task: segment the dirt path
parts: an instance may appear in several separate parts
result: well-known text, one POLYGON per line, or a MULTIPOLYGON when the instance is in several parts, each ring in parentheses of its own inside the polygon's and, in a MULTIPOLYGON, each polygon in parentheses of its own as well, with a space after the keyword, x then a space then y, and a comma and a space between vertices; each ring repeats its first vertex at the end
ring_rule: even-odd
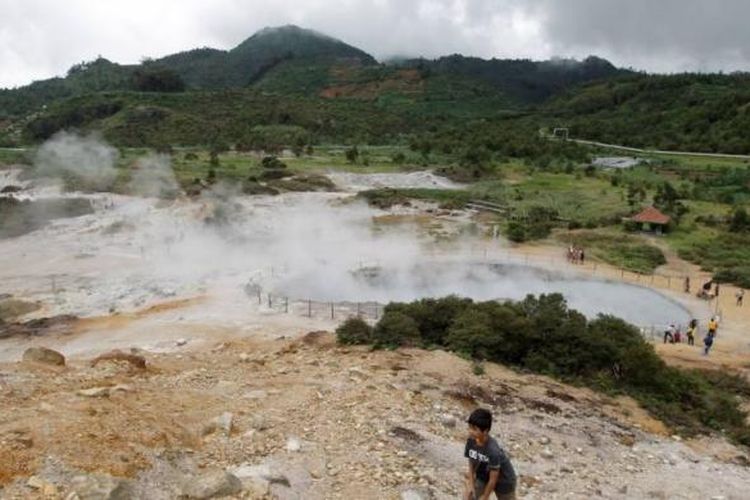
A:
POLYGON ((750 304, 740 308, 735 305, 735 294, 738 289, 731 285, 721 285, 719 299, 709 302, 698 299, 691 294, 684 294, 684 276, 691 276, 691 286, 694 290, 699 284, 709 280, 712 275, 703 271, 697 266, 681 259, 672 250, 659 243, 668 262, 656 270, 657 276, 652 278, 622 271, 606 263, 589 260, 582 266, 568 263, 564 257, 565 247, 545 242, 540 244, 524 244, 493 251, 494 253, 531 264, 554 268, 567 267, 591 276, 637 284, 655 289, 687 305, 702 322, 701 326, 705 328, 708 317, 718 313, 721 322, 717 339, 709 356, 701 356, 702 335, 696 339, 696 347, 692 348, 686 345, 658 345, 657 350, 668 362, 686 367, 725 368, 733 369, 750 377, 750 304))

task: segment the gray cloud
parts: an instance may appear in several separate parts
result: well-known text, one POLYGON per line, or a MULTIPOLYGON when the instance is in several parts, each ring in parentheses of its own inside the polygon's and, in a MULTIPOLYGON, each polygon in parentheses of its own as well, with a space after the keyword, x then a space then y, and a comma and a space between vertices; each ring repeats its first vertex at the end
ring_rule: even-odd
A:
POLYGON ((705 71, 728 70, 750 70, 750 30, 747 25, 750 18, 750 3, 745 0, 724 0, 720 1, 702 0, 629 0, 625 2, 613 0, 543 0, 537 7, 544 19, 544 36, 553 42, 556 49, 575 53, 594 52, 607 56, 620 63, 654 71, 700 70, 705 71))
POLYGON ((0 87, 26 84, 33 80, 64 74, 71 65, 101 55, 120 63, 133 63, 145 56, 155 57, 200 46, 229 49, 263 27, 292 23, 324 32, 359 47, 380 58, 397 55, 434 57, 454 53, 488 57, 515 57, 546 58, 554 56, 583 57, 592 53, 611 59, 615 64, 653 71, 710 70, 750 70, 750 32, 745 25, 750 15, 750 3, 745 0, 657 0, 414 0, 406 2, 394 0, 278 0, 271 2, 256 0, 110 0, 102 3, 85 0, 1 0, 0 35, 0 87))

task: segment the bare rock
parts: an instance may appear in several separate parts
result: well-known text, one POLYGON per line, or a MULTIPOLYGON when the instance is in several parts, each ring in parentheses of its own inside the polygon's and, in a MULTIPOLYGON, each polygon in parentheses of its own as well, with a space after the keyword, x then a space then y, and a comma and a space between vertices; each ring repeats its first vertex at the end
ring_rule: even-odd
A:
POLYGON ((119 361, 126 362, 135 368, 140 369, 146 369, 146 361, 144 357, 140 355, 130 353, 126 353, 119 350, 114 350, 112 351, 98 356, 91 361, 91 366, 93 367, 102 362, 113 361, 119 361))
POLYGON ((89 475, 85 476, 78 476, 72 479, 72 489, 79 500, 130 500, 134 498, 132 485, 129 481, 104 475, 89 475))
POLYGON ((444 414, 440 415, 439 420, 443 426, 450 428, 455 428, 457 424, 457 419, 453 415, 447 414, 444 414))
POLYGON ((234 475, 240 479, 245 489, 256 492, 267 492, 272 484, 277 484, 286 487, 290 487, 291 483, 287 477, 277 471, 273 470, 269 464, 262 464, 256 465, 245 464, 230 470, 234 475))
POLYGON ((76 393, 81 396, 95 398, 100 398, 109 397, 110 393, 110 387, 95 387, 92 388, 80 390, 76 393))
POLYGON ((427 500, 433 497, 429 493, 424 491, 420 489, 408 489, 401 492, 400 497, 401 500, 427 500))
POLYGON ((65 366, 65 357, 60 353, 54 350, 43 347, 30 347, 23 353, 23 361, 41 363, 61 366, 65 366))
POLYGON ((212 419, 206 424, 204 426, 201 432, 202 435, 205 436, 213 433, 219 431, 223 432, 225 436, 229 436, 231 433, 233 425, 233 414, 229 412, 226 412, 221 415, 212 419))
POLYGON ((294 437, 290 437, 287 441, 286 446, 286 450, 292 452, 299 452, 301 449, 301 445, 300 440, 294 437))
POLYGON ((268 394, 265 390, 259 389, 257 390, 253 390, 249 391, 244 394, 244 398, 251 399, 265 399, 268 395, 268 394))
POLYGON ((242 483, 235 475, 221 470, 217 470, 208 472, 190 479, 183 487, 183 494, 184 498, 201 500, 234 495, 240 492, 243 488, 242 483))

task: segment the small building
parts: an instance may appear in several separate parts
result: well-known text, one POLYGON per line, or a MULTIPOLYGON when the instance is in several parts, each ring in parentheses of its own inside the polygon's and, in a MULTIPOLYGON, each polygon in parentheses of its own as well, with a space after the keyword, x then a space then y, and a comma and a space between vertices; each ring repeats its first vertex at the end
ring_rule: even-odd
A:
POLYGON ((653 231, 657 234, 663 233, 667 228, 671 221, 671 217, 663 213, 654 207, 652 206, 647 207, 639 213, 626 220, 637 225, 640 230, 645 231, 653 231))

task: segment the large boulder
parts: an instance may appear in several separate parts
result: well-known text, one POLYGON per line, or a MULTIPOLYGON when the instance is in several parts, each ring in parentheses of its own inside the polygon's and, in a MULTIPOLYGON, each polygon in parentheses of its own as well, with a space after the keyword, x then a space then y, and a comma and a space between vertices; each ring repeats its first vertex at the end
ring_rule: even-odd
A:
POLYGON ((201 500, 234 495, 242 491, 242 483, 237 477, 230 473, 220 470, 205 473, 199 476, 194 477, 187 481, 183 488, 183 498, 201 500))
POLYGON ((77 496, 73 497, 82 500, 130 500, 135 498, 132 485, 129 481, 104 475, 87 475, 75 477, 72 482, 72 488, 77 496))
POLYGON ((30 347, 23 353, 23 361, 41 363, 61 366, 65 366, 65 357, 59 352, 43 347, 30 347))

